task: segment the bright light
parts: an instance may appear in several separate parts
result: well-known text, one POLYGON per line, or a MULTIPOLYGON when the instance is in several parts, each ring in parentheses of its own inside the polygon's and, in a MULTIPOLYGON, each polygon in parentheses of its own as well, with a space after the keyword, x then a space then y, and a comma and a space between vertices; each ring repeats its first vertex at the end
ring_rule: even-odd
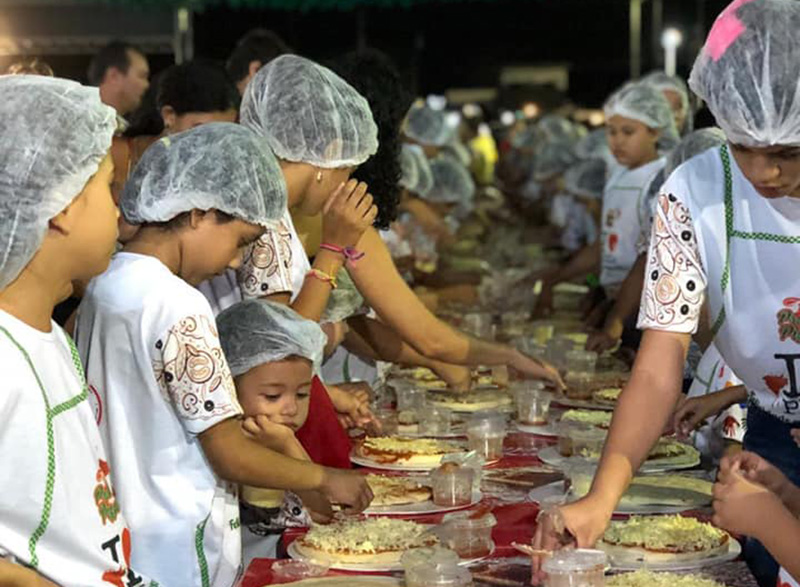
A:
POLYGON ((522 109, 524 116, 529 119, 534 118, 540 113, 540 108, 536 103, 531 102, 524 104, 522 109))
POLYGON ((481 108, 476 104, 472 103, 468 103, 463 106, 462 110, 463 114, 466 118, 475 118, 481 115, 481 108))
POLYGON ((427 104, 431 109, 440 111, 445 109, 447 104, 447 100, 445 96, 437 95, 429 95, 427 98, 427 104))
POLYGON ((661 39, 662 47, 666 49, 675 49, 681 46, 683 42, 683 34, 678 28, 668 28, 663 31, 661 39))
POLYGON ((456 128, 460 125, 461 121, 461 115, 457 112, 447 112, 445 116, 445 121, 447 125, 451 128, 456 128))
POLYGON ((605 116, 604 112, 600 111, 595 111, 590 114, 588 118, 589 124, 593 126, 600 126, 605 123, 605 116))
POLYGON ((514 113, 510 111, 505 111, 501 113, 500 119, 501 123, 506 126, 511 126, 516 122, 516 117, 514 113))

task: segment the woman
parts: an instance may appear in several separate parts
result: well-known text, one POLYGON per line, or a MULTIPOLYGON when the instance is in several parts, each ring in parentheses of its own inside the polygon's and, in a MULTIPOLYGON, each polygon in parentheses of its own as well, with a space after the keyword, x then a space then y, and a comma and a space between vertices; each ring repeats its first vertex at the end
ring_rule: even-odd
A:
MULTIPOLYGON (((796 482, 800 474, 800 454, 789 431, 800 419, 795 363, 800 354, 800 331, 797 327, 797 279, 786 269, 797 267, 800 259, 800 102, 796 86, 800 71, 800 4, 791 0, 737 0, 719 16, 689 78, 692 90, 705 100, 727 137, 730 145, 701 154, 678 169, 661 189, 650 247, 640 324, 645 331, 632 376, 621 397, 592 489, 584 499, 559 509, 564 526, 581 547, 592 545, 604 532, 616 503, 669 419, 680 393, 684 359, 692 333, 699 328, 702 304, 709 304, 708 321, 723 359, 743 381, 750 393, 745 449, 760 454, 796 482)), ((775 585, 777 570, 749 543, 745 554, 761 585, 775 585)), ((559 516, 548 516, 537 532, 536 544, 555 546, 554 520, 559 516)))

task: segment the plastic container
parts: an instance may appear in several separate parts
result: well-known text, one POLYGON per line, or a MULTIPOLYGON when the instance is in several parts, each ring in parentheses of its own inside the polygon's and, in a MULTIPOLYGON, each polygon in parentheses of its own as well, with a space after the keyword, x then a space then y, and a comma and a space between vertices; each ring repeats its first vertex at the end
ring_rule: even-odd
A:
POLYGON ((400 387, 396 390, 397 400, 397 411, 415 411, 419 413, 425 410, 427 393, 424 388, 413 386, 400 387))
POLYGON ((496 518, 490 512, 476 519, 469 518, 471 512, 459 512, 453 514, 449 514, 444 517, 444 522, 440 529, 440 539, 444 545, 453 550, 463 559, 473 559, 488 556, 493 552, 494 545, 491 534, 493 529, 497 524, 496 518))
POLYGON ((544 390, 540 387, 536 386, 519 387, 514 390, 517 410, 517 421, 523 425, 536 426, 542 426, 546 425, 548 421, 550 405, 553 399, 553 394, 544 390))
POLYGON ((458 566, 460 559, 456 553, 440 546, 413 549, 406 552, 402 555, 401 562, 405 572, 405 587, 466 587, 472 585, 472 579, 468 570, 458 566))
POLYGON ((566 396, 571 399, 582 400, 590 400, 596 385, 595 377, 593 373, 567 373, 564 378, 564 382, 566 386, 566 396))
POLYGON ((550 340, 547 345, 547 357, 550 363, 561 369, 566 369, 566 356, 568 352, 575 350, 575 344, 572 340, 558 336, 550 340))
POLYGON ((586 427, 581 426, 573 427, 568 433, 571 440, 573 456, 579 456, 584 458, 597 459, 602 451, 607 435, 607 431, 594 427, 586 427))
POLYGON ((419 435, 438 436, 450 434, 452 427, 452 412, 447 409, 434 406, 429 406, 421 412, 419 419, 419 435))
POLYGON ((571 373, 594 374, 596 369, 596 365, 598 357, 597 353, 592 351, 574 349, 566 352, 565 356, 567 373, 571 373))
POLYGON ((485 313, 472 313, 464 316, 461 326, 464 331, 479 338, 487 340, 494 340, 496 335, 496 327, 494 323, 494 318, 493 314, 485 313))
POLYGON ((370 435, 375 436, 388 436, 395 435, 398 431, 398 414, 396 411, 388 409, 380 409, 373 412, 375 418, 379 425, 380 426, 373 430, 369 430, 370 435))
POLYGON ((605 583, 605 568, 608 562, 608 556, 603 552, 598 550, 577 549, 556 551, 552 556, 545 559, 542 565, 542 569, 546 575, 545 582, 545 587, 603 587, 605 583))
POLYGON ((588 426, 575 422, 560 422, 556 425, 558 436, 558 441, 557 445, 560 456, 569 457, 576 455, 574 448, 573 434, 576 429, 588 429, 588 426))
POLYGON ((503 444, 506 434, 506 423, 504 417, 495 413, 476 413, 467 425, 468 448, 483 457, 487 461, 499 460, 503 455, 503 444))
POLYGON ((280 560, 274 562, 271 568, 274 578, 281 581, 297 581, 305 579, 320 577, 326 574, 330 568, 326 565, 296 560, 280 560))
POLYGON ((555 324, 551 321, 536 321, 532 323, 531 330, 532 339, 535 344, 541 346, 546 346, 553 337, 555 333, 555 324))
POLYGON ((430 475, 434 505, 449 507, 469 505, 472 501, 474 472, 471 468, 465 467, 454 468, 446 466, 432 471, 430 475))

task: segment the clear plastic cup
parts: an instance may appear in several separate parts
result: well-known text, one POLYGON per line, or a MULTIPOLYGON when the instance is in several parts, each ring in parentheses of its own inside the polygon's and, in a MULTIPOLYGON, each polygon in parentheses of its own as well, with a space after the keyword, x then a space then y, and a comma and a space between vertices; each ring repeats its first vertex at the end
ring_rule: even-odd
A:
POLYGON ((607 437, 607 431, 596 427, 575 427, 569 433, 571 438, 573 453, 577 456, 581 456, 587 458, 598 458, 601 453, 607 437))
POLYGON ((389 409, 377 409, 373 413, 379 426, 374 429, 369 430, 370 435, 375 436, 389 436, 397 434, 399 422, 398 421, 398 414, 396 411, 389 409))
POLYGON ((481 456, 487 461, 499 460, 503 455, 503 444, 506 434, 506 424, 504 416, 494 413, 476 413, 467 425, 468 448, 481 456))
POLYGON ((280 560, 274 562, 271 567, 271 570, 275 579, 283 581, 299 581, 305 579, 320 577, 328 573, 329 567, 320 563, 313 563, 296 560, 280 560))
POLYGON ((593 392, 596 385, 594 373, 587 373, 579 372, 577 373, 567 373, 564 378, 564 382, 566 386, 566 396, 571 399, 584 400, 591 400, 593 392))
POLYGON ((472 579, 468 570, 458 566, 460 560, 458 554, 440 546, 413 549, 406 552, 402 555, 401 562, 405 572, 405 587, 466 587, 472 584, 472 579))
POLYGON ((464 316, 462 323, 462 329, 468 333, 485 340, 494 340, 496 333, 496 327, 494 323, 494 315, 487 313, 472 313, 464 316))
POLYGON ((561 369, 566 369, 566 356, 568 352, 575 349, 575 343, 571 340, 560 336, 550 339, 547 345, 547 357, 550 363, 561 369))
POLYGON ((565 457, 570 457, 576 454, 575 451, 573 441, 573 430, 580 428, 588 428, 587 426, 574 422, 559 422, 557 426, 558 440, 557 446, 560 454, 565 457))
POLYGON ((517 413, 517 421, 523 425, 536 426, 541 426, 546 425, 548 421, 550 405, 554 395, 537 386, 530 386, 528 387, 519 387, 514 390, 515 394, 517 413))
POLYGON ((406 387, 401 387, 396 390, 397 398, 397 407, 398 411, 415 411, 419 413, 425 410, 427 393, 425 389, 415 386, 410 386, 406 387))
POLYGON ((608 556, 600 550, 577 549, 575 550, 562 550, 545 559, 542 565, 542 569, 546 575, 545 587, 603 587, 605 583, 605 568, 608 562, 608 556))
POLYGON ((444 545, 453 550, 463 559, 473 559, 490 555, 495 546, 492 537, 492 530, 497 524, 496 518, 490 513, 475 519, 470 518, 470 512, 459 512, 446 515, 443 520, 443 524, 440 529, 440 539, 444 545))
POLYGON ((434 504, 447 507, 462 506, 468 505, 472 502, 474 474, 473 469, 466 467, 451 468, 446 466, 432 471, 430 475, 433 499, 434 504))
POLYGON ((553 337, 555 333, 555 324, 550 321, 534 321, 531 328, 532 334, 532 338, 535 343, 540 346, 546 346, 553 337))
POLYGON ((566 351, 565 360, 566 358, 566 368, 568 373, 578 373, 593 374, 595 373, 598 356, 596 352, 577 349, 566 351))
POLYGON ((423 435, 436 436, 451 434, 452 424, 452 412, 447 409, 434 406, 429 406, 421 412, 419 419, 419 433, 423 435))

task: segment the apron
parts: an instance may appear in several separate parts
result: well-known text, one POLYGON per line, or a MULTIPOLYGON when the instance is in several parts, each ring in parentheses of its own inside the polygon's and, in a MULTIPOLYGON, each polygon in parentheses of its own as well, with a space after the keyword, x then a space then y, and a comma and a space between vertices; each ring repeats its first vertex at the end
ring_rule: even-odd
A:
POLYGON ((663 167, 666 161, 662 158, 632 170, 621 168, 609 179, 603 197, 601 236, 602 254, 600 283, 606 290, 610 297, 614 297, 638 257, 637 245, 642 227, 647 221, 650 212, 647 206, 648 189, 654 178, 663 167))

